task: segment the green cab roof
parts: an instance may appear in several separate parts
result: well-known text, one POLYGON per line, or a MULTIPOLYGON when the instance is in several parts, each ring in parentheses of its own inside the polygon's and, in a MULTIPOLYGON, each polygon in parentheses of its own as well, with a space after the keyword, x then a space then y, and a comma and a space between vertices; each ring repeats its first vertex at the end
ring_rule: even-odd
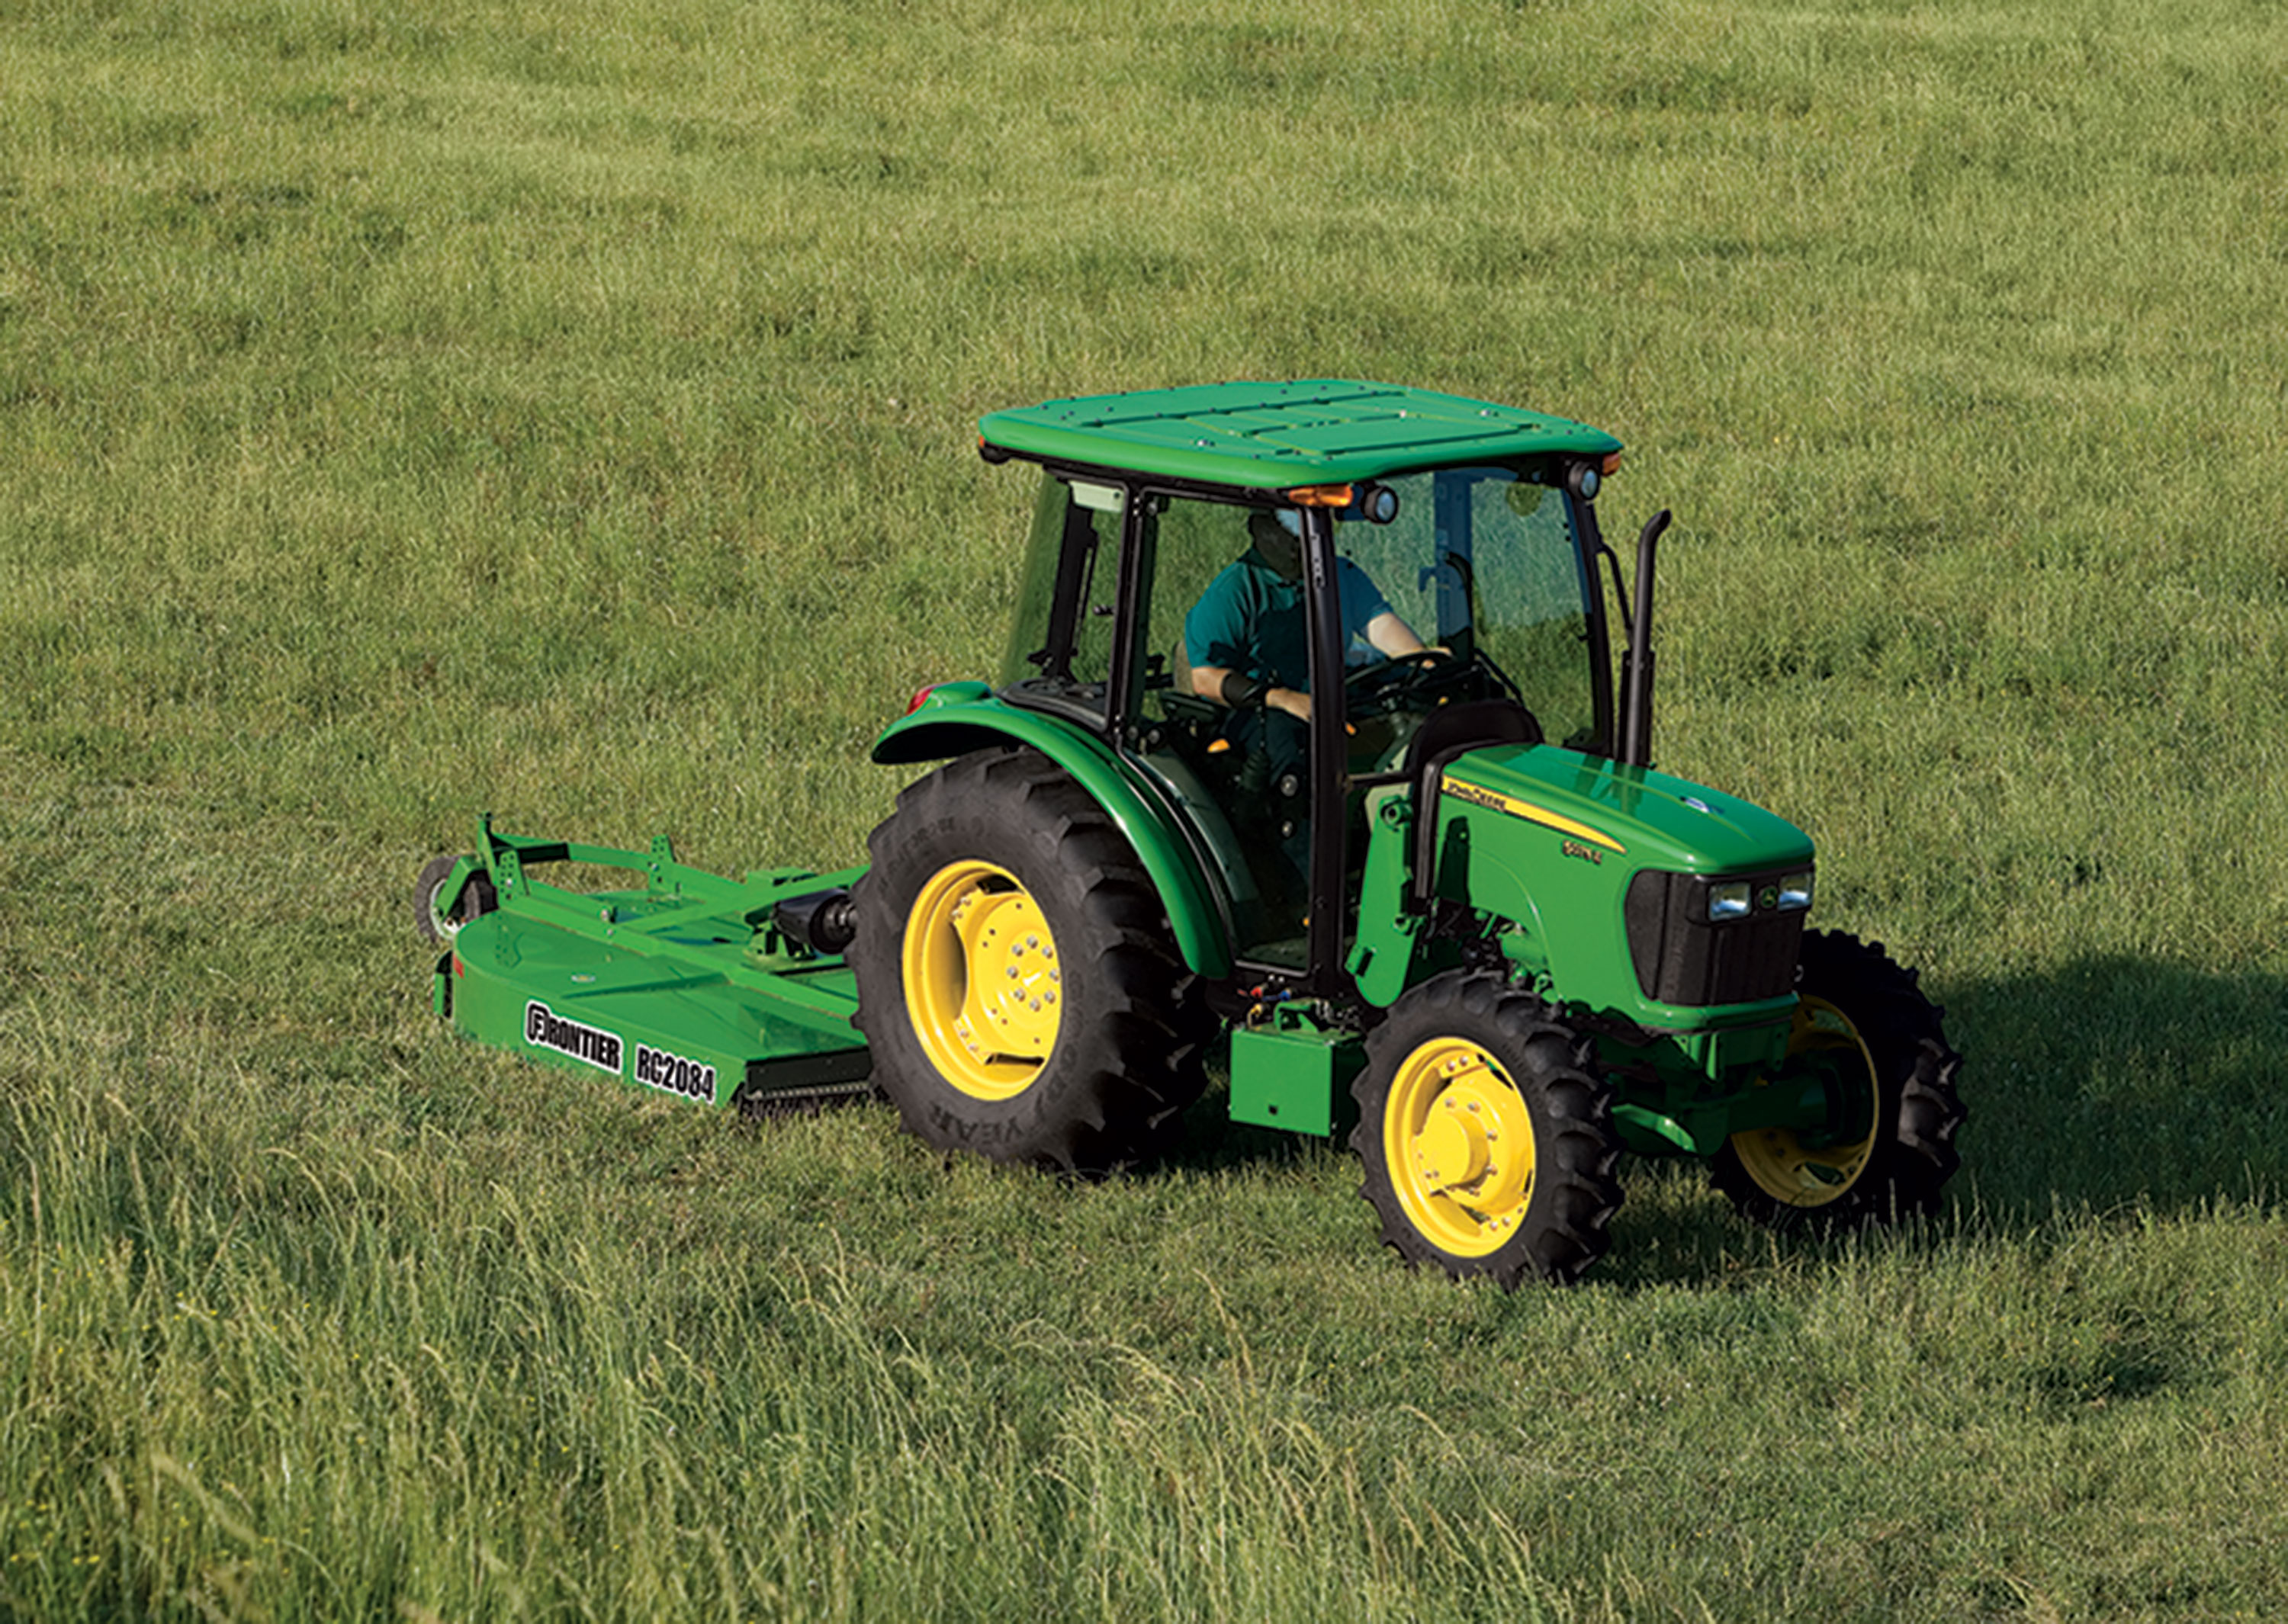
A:
POLYGON ((1601 457, 1621 449, 1620 440, 1586 424, 1544 414, 1430 391, 1360 381, 1317 380, 1281 383, 1242 382, 1062 400, 989 414, 979 424, 985 446, 1031 459, 1089 464, 1169 478, 1257 487, 1347 483, 1426 467, 1502 461, 1554 453, 1601 457))

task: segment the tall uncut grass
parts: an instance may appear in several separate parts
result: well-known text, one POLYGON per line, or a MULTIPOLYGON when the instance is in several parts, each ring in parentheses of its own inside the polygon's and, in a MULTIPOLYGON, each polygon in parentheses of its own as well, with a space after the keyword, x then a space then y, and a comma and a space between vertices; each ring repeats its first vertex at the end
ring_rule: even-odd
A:
POLYGON ((323 1618, 2269 1619, 2288 1609, 2287 780, 2288 24, 2263 0, 1827 5, 1517 0, 1093 6, 927 0, 361 4, 361 0, 9 0, 0 36, 0 1615, 323 1618), (1669 504, 1657 751, 1664 765, 1773 804, 1820 841, 1823 922, 1887 939, 1948 1006, 1974 1115, 1948 1216, 1916 1232, 1823 1245, 1742 1226, 1689 1168, 1633 1166, 1613 1256, 1581 1290, 1501 1295, 1412 1275, 1378 1249, 1346 1155, 1198 1119, 1172 1166, 1089 1187, 930 1156, 878 1107, 750 1126, 526 1067, 459 1042, 429 1014, 409 880, 489 808, 514 830, 639 844, 658 829, 711 867, 851 861, 900 781, 865 749, 917 685, 993 669, 1029 493, 972 453, 980 413, 1062 393, 1269 376, 1367 376, 1523 402, 1610 427, 1632 448, 1603 503, 1613 533, 1669 504))

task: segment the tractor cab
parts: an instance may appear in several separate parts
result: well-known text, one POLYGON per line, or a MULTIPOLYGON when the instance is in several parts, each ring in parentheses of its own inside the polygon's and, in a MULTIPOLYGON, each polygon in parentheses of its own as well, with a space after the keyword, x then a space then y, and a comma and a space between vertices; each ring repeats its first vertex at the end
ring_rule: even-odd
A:
POLYGON ((1609 757, 1617 737, 1610 640, 1593 561, 1601 550, 1591 498, 1618 444, 1584 426, 1511 411, 1490 425, 1478 404, 1347 385, 1231 386, 1188 391, 1156 420, 1129 421, 1132 467, 1076 460, 1042 455, 1039 492, 997 694, 1008 704, 1052 713, 1100 737, 1178 828, 1217 891, 1239 978, 1333 992, 1354 931, 1371 799, 1476 744, 1551 744, 1609 757), (1267 468, 1235 468, 1227 440, 1302 439, 1377 419, 1380 437, 1416 442, 1348 457, 1362 477, 1328 480, 1324 457, 1267 456, 1267 468), (1154 455, 1180 437, 1225 453, 1212 469, 1154 455), (1235 471, 1296 482, 1240 485, 1235 471))

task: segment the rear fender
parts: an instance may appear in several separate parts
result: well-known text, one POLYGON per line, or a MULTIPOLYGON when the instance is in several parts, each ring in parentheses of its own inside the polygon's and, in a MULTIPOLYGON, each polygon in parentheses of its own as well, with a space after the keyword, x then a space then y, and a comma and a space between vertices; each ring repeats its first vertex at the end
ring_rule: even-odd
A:
POLYGON ((1019 745, 1036 749, 1053 761, 1097 803, 1137 853, 1167 913, 1179 953, 1191 971, 1218 979, 1231 972, 1229 946, 1214 892, 1188 845, 1122 770, 1111 750, 1071 724, 998 701, 981 683, 944 684, 880 734, 870 750, 873 760, 887 764, 911 764, 944 760, 981 749, 1019 745))

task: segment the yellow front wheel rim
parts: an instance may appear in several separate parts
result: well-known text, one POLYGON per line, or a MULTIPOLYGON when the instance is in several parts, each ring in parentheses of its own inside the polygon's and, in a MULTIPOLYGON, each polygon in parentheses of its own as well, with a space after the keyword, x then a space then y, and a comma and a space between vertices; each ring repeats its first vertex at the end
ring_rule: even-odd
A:
POLYGON ((1506 1071, 1477 1044, 1449 1036, 1417 1046, 1398 1066, 1384 1107, 1383 1153, 1399 1202, 1412 1227, 1442 1249, 1454 1256, 1477 1257, 1494 1252, 1515 1236, 1531 1201, 1536 1162, 1535 1135, 1526 1104, 1506 1071))
POLYGON ((909 914, 902 952, 902 978, 906 1004, 923 1050, 938 1072, 964 1094, 991 1102, 1013 1098, 1037 1081, 1054 1050, 1063 1014, 1061 963, 1039 906, 1013 874, 990 863, 971 860, 948 864, 924 883, 909 914))
POLYGON ((1852 1189, 1866 1168, 1881 1129, 1880 1090, 1871 1057, 1852 1022, 1838 1006, 1807 995, 1799 1001, 1787 1049, 1788 1060, 1823 1051, 1834 1051, 1838 1065, 1849 1074, 1863 1077, 1871 1097, 1870 1120, 1876 1124, 1866 1138, 1854 1144, 1807 1148, 1792 1131, 1777 1128, 1752 1129, 1734 1135, 1729 1142, 1743 1168, 1762 1192, 1784 1207, 1813 1209, 1839 1200, 1852 1189))

